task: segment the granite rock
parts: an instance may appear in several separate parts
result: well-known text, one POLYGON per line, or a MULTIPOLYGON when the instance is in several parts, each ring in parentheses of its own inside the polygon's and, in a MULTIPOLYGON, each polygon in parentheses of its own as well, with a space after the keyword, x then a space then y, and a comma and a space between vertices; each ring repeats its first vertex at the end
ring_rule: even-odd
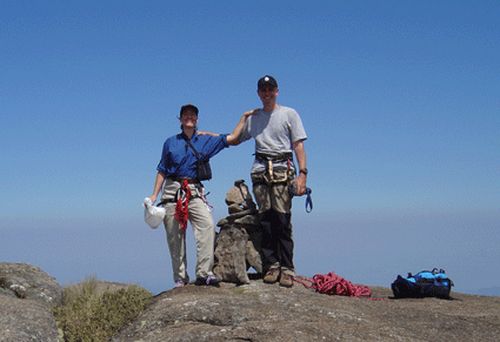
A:
POLYGON ((259 280, 251 280, 249 284, 238 286, 223 282, 220 288, 190 285, 165 292, 157 296, 152 305, 133 322, 121 330, 112 340, 116 342, 139 341, 149 342, 164 341, 287 341, 448 341, 500 341, 500 297, 488 297, 453 294, 453 300, 444 300, 433 298, 394 300, 390 289, 372 287, 374 299, 334 296, 317 293, 297 283, 291 288, 282 288, 278 284, 268 285, 259 280))
POLYGON ((15 263, 0 263, 0 316, 0 341, 57 341, 58 331, 52 312, 53 307, 60 304, 62 300, 62 288, 53 278, 39 268, 27 264, 15 263))

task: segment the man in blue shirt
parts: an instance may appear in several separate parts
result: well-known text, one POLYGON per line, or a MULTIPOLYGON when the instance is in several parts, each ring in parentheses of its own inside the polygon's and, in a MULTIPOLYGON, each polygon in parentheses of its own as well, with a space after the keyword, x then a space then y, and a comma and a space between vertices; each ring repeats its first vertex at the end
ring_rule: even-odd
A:
POLYGON ((197 131, 198 108, 190 103, 181 107, 180 118, 182 132, 167 139, 164 144, 161 159, 158 165, 153 194, 149 197, 154 204, 163 187, 161 202, 165 203, 166 215, 164 221, 171 258, 175 287, 181 287, 188 283, 189 279, 186 268, 186 253, 185 232, 187 220, 191 222, 194 232, 197 252, 196 279, 195 285, 218 285, 218 281, 212 272, 215 232, 215 225, 204 195, 204 188, 197 175, 197 159, 193 147, 203 159, 209 159, 230 145, 235 145, 248 117, 254 113, 251 111, 244 113, 232 133, 228 135, 213 136, 209 135, 199 135, 197 131))

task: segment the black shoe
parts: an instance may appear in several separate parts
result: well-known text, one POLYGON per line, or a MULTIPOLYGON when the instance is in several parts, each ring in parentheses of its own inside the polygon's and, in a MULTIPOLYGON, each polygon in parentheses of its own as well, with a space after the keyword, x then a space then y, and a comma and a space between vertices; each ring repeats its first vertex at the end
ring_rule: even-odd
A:
POLYGON ((200 286, 210 286, 219 287, 219 285, 220 281, 214 276, 212 275, 210 275, 206 277, 198 277, 195 282, 195 285, 200 286))

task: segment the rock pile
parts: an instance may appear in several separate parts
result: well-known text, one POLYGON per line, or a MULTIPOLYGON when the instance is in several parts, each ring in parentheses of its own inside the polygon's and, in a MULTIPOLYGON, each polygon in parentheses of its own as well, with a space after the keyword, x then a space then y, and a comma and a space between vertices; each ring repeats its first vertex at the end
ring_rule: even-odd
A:
POLYGON ((247 271, 252 266, 257 273, 261 275, 262 271, 261 244, 262 234, 259 218, 256 207, 248 188, 243 180, 237 180, 231 189, 227 192, 225 201, 228 206, 228 211, 229 215, 218 222, 217 225, 221 229, 216 238, 214 274, 223 281, 241 284, 247 284, 250 282, 247 271))

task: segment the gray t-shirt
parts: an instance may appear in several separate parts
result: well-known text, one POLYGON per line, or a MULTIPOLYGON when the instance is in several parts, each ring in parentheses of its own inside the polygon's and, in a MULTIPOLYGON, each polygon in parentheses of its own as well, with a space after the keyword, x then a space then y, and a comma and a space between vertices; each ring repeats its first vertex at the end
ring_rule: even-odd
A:
MULTIPOLYGON (((261 109, 255 114, 249 117, 245 124, 243 131, 240 137, 240 141, 245 141, 251 138, 255 138, 255 152, 273 155, 278 155, 287 152, 293 152, 293 143, 307 139, 306 133, 299 115, 294 109, 288 107, 277 105, 275 109, 271 112, 266 112, 261 109)), ((252 167, 252 173, 264 171, 266 166, 256 159, 252 167)), ((287 167, 285 162, 280 164, 275 164, 275 167, 287 167)))

